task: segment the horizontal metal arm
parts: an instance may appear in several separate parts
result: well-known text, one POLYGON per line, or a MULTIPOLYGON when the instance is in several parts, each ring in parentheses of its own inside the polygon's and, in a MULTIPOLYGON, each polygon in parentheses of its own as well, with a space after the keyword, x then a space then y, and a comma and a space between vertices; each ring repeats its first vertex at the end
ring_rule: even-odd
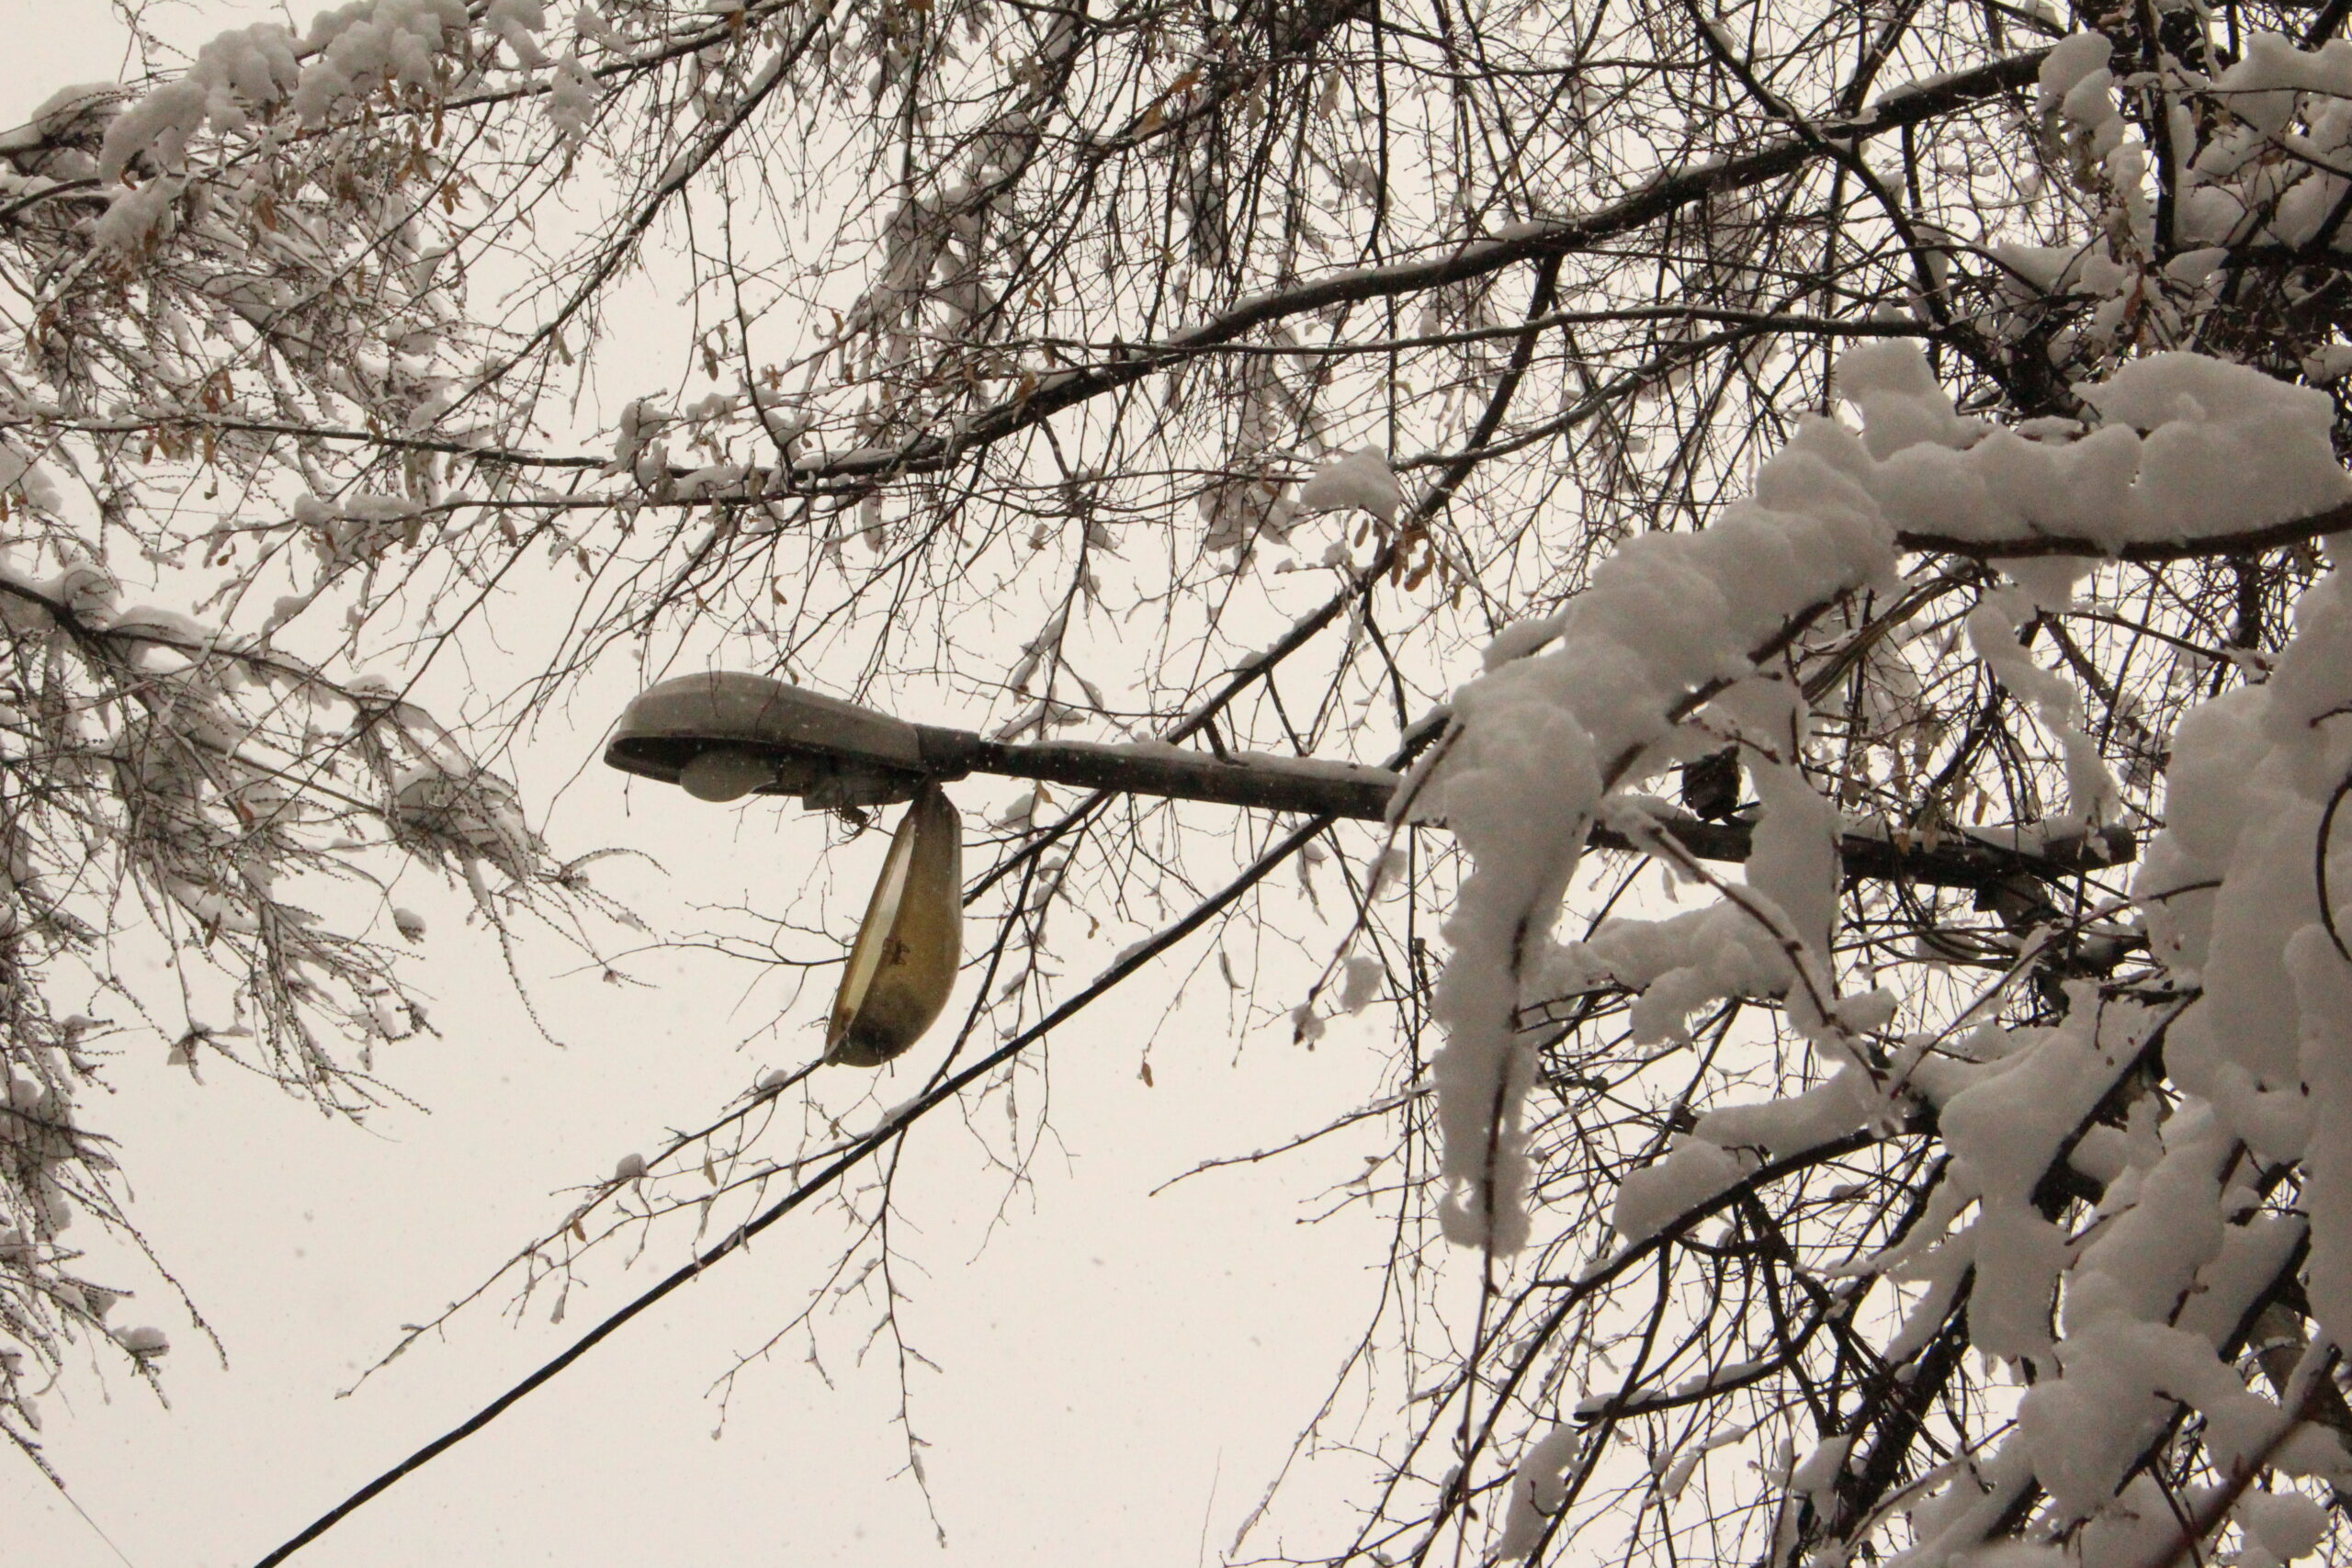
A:
POLYGON ((939 764, 943 776, 981 773, 1032 779, 1085 789, 1131 793, 1254 808, 1368 820, 1384 820, 1401 775, 1389 770, 1249 753, 1219 757, 1170 745, 1110 746, 1076 742, 1009 743, 987 740, 968 732, 918 725, 926 765, 939 764))

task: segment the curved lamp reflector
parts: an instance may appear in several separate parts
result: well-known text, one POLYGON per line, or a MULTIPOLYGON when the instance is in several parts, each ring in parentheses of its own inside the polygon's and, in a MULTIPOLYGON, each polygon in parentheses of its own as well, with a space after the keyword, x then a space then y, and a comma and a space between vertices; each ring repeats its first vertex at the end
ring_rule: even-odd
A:
POLYGON ((879 1066, 906 1052, 935 1020, 952 993, 960 960, 961 886, 960 818, 943 793, 933 784, 922 786, 893 836, 885 864, 853 948, 830 1021, 824 1060, 866 1067, 879 1066))

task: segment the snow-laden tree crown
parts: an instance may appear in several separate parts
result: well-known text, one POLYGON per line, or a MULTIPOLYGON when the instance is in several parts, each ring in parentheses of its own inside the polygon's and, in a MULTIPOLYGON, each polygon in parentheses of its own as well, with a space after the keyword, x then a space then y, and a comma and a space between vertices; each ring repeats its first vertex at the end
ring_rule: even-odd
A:
POLYGON ((441 877, 499 942, 604 949, 629 920, 515 783, 514 747, 594 749, 566 697, 601 671, 757 671, 892 710, 986 716, 992 737, 1310 756, 1402 771, 1385 825, 1037 789, 968 826, 965 988, 860 1121, 825 1111, 853 1067, 779 1074, 601 1184, 510 1266, 526 1295, 624 1233, 687 1256, 809 1203, 864 1219, 834 1286, 855 1292, 888 1241, 859 1172, 946 1128, 1023 1147, 1041 1098, 1017 1100, 1066 1020, 1162 960, 1206 962, 1302 1049, 1351 1014, 1377 1151, 1347 1196, 1389 1222, 1391 1289, 1295 1467, 1345 1466, 1357 1510, 1284 1517, 1280 1488, 1235 1552, 1312 1561, 2138 1565, 2340 1553, 2352 1516, 2352 600, 2335 570, 2352 529, 2352 6, 1686 5, 1683 0, 744 3, 354 0, 303 27, 245 26, 132 82, 66 87, 1 142, 0 769, 0 1430, 37 1458, 39 1391, 102 1353, 156 1376, 169 1337, 81 1267, 80 1226, 138 1234, 99 1089, 119 1074, 251 1070, 353 1117, 396 1099, 401 1043, 435 1027, 413 987, 423 919, 382 892, 406 862, 441 877))

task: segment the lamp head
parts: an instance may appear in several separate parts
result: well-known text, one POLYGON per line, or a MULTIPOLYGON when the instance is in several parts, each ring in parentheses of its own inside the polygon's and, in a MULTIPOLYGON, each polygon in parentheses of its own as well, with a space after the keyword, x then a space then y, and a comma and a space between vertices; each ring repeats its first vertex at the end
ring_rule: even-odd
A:
POLYGON ((935 770, 926 767, 918 728, 906 721, 763 676, 713 671, 660 682, 633 699, 616 726, 605 755, 607 764, 634 774, 679 784, 698 799, 726 802, 752 794, 799 795, 811 807, 865 807, 910 799, 935 770))

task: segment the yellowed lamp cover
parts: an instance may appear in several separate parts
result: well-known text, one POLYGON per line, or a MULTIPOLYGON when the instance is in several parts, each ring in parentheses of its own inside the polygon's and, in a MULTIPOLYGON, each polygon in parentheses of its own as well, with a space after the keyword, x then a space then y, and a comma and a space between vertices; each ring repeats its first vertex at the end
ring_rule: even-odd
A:
POLYGON ((880 1066, 908 1050, 935 1020, 952 993, 960 961, 961 845, 959 815, 935 784, 924 784, 909 807, 893 837, 881 874, 852 951, 829 1024, 825 1061, 861 1066, 880 1066))

